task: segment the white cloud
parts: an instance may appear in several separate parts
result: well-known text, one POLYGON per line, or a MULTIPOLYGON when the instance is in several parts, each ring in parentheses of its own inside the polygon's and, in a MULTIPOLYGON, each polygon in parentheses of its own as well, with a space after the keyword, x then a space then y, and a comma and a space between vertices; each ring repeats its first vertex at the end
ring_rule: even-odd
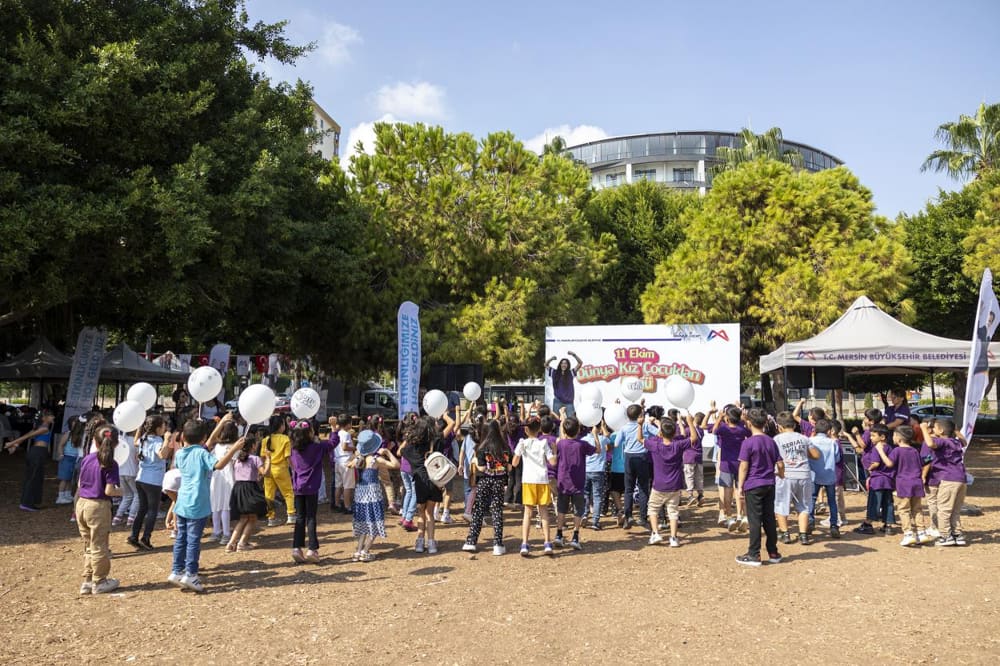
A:
POLYGON ((324 27, 322 36, 317 42, 317 52, 325 62, 333 66, 343 65, 351 61, 350 47, 363 42, 361 35, 355 28, 335 22, 328 22, 324 27))
POLYGON ((398 82, 392 85, 383 86, 375 93, 375 101, 377 112, 384 115, 389 114, 397 117, 412 118, 416 120, 428 120, 441 119, 446 116, 445 103, 445 91, 443 87, 424 81, 419 81, 414 83, 398 82))
POLYGON ((579 125, 572 127, 566 124, 560 126, 547 128, 541 133, 524 141, 525 147, 537 153, 541 153, 545 145, 556 136, 562 137, 568 147, 608 137, 608 133, 600 127, 589 125, 579 125))
POLYGON ((349 172, 350 162, 350 158, 358 152, 356 148, 359 141, 362 143, 364 153, 370 153, 374 150, 375 144, 375 136, 374 125, 378 122, 394 123, 399 121, 391 114, 385 114, 376 121, 359 123, 353 127, 348 131, 346 141, 342 144, 344 148, 341 158, 341 164, 342 168, 345 172, 349 172))

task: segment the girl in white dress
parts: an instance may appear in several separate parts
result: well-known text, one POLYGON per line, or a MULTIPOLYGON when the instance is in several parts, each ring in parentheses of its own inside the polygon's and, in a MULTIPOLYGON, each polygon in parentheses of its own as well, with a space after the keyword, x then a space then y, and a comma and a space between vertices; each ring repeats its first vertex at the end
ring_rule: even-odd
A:
MULTIPOLYGON (((210 488, 210 497, 212 513, 212 538, 225 546, 229 541, 231 536, 230 505, 230 497, 235 483, 234 478, 233 461, 230 461, 224 468, 215 470, 212 476, 210 488)), ((217 460, 223 459, 231 447, 239 438, 237 425, 228 419, 221 422, 206 445, 210 448, 214 437, 219 442, 212 451, 217 460)))

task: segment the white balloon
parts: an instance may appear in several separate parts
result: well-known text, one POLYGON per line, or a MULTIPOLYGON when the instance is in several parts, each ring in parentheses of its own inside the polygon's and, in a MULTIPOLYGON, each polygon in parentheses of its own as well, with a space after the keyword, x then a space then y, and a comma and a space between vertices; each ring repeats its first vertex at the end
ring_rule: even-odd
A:
POLYGON ((468 382, 463 388, 463 394, 466 399, 471 402, 477 401, 482 396, 482 389, 478 383, 474 382, 468 382))
POLYGON ((644 391, 644 384, 641 378, 635 377, 622 377, 620 384, 622 396, 627 400, 631 402, 637 401, 641 398, 644 391))
POLYGON ((604 419, 608 426, 612 430, 617 431, 624 427, 628 420, 624 406, 619 404, 614 404, 607 409, 604 414, 604 419))
POLYGON ((448 399, 446 394, 439 390, 431 390, 426 393, 423 399, 423 407, 425 412, 430 416, 434 418, 439 418, 447 411, 448 405, 448 399))
POLYGON ((311 388, 305 387, 297 390, 292 396, 290 402, 290 408, 294 415, 300 419, 310 419, 318 413, 320 405, 320 397, 318 393, 311 388))
POLYGON ((210 366, 201 366, 193 371, 189 377, 187 386, 189 394, 198 402, 207 402, 216 398, 223 387, 223 380, 221 374, 214 368, 210 366))
POLYGON ((134 400, 126 400, 118 405, 113 412, 113 423, 121 432, 131 433, 139 429, 145 420, 146 416, 146 411, 140 403, 134 400))
POLYGON ((576 412, 576 416, 581 424, 587 428, 591 428, 599 424, 603 416, 602 410, 599 406, 595 406, 590 403, 584 403, 576 412))
POLYGON ((251 425, 265 422, 273 413, 275 409, 275 394, 271 388, 262 384, 254 384, 243 390, 238 399, 238 407, 240 415, 251 425))
POLYGON ((603 401, 603 396, 600 387, 595 384, 585 384, 580 387, 579 394, 580 402, 583 406, 588 404, 592 405, 601 406, 603 401))
POLYGON ((671 375, 666 381, 666 385, 665 390, 668 401, 676 407, 682 409, 686 409, 690 407, 694 400, 695 396, 694 386, 688 381, 678 375, 671 375))
POLYGON ((155 405, 157 397, 156 389, 152 385, 143 382, 135 384, 127 391, 127 400, 132 400, 141 404, 145 410, 149 410, 155 405))

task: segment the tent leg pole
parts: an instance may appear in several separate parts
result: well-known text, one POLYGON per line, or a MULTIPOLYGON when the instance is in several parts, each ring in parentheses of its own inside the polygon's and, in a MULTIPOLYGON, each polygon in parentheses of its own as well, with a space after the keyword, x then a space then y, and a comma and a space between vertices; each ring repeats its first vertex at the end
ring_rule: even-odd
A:
POLYGON ((932 402, 932 411, 936 413, 936 391, 935 384, 934 371, 932 368, 930 379, 931 392, 932 402))

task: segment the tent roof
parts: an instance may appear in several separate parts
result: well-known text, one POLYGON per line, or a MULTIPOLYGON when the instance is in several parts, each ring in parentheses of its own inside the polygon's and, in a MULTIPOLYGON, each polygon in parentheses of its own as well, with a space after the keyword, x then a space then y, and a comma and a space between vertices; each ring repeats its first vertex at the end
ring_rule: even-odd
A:
POLYGON ((0 364, 0 380, 31 381, 47 379, 65 379, 69 377, 72 368, 73 358, 64 354, 56 349, 45 337, 39 337, 27 348, 12 359, 0 364))
MULTIPOLYGON (((919 331, 898 321, 883 311, 865 296, 860 296, 843 315, 826 329, 810 339, 787 343, 759 360, 760 373, 769 373, 784 367, 829 367, 866 368, 870 372, 895 372, 900 374, 950 368, 968 368, 971 341, 945 338, 919 331)), ((996 354, 1000 353, 1000 343, 990 343, 990 365, 997 367, 996 354)))
POLYGON ((100 382, 139 382, 162 383, 184 383, 187 379, 190 373, 171 370, 154 364, 143 358, 126 344, 121 343, 109 349, 102 362, 100 377, 100 382))

